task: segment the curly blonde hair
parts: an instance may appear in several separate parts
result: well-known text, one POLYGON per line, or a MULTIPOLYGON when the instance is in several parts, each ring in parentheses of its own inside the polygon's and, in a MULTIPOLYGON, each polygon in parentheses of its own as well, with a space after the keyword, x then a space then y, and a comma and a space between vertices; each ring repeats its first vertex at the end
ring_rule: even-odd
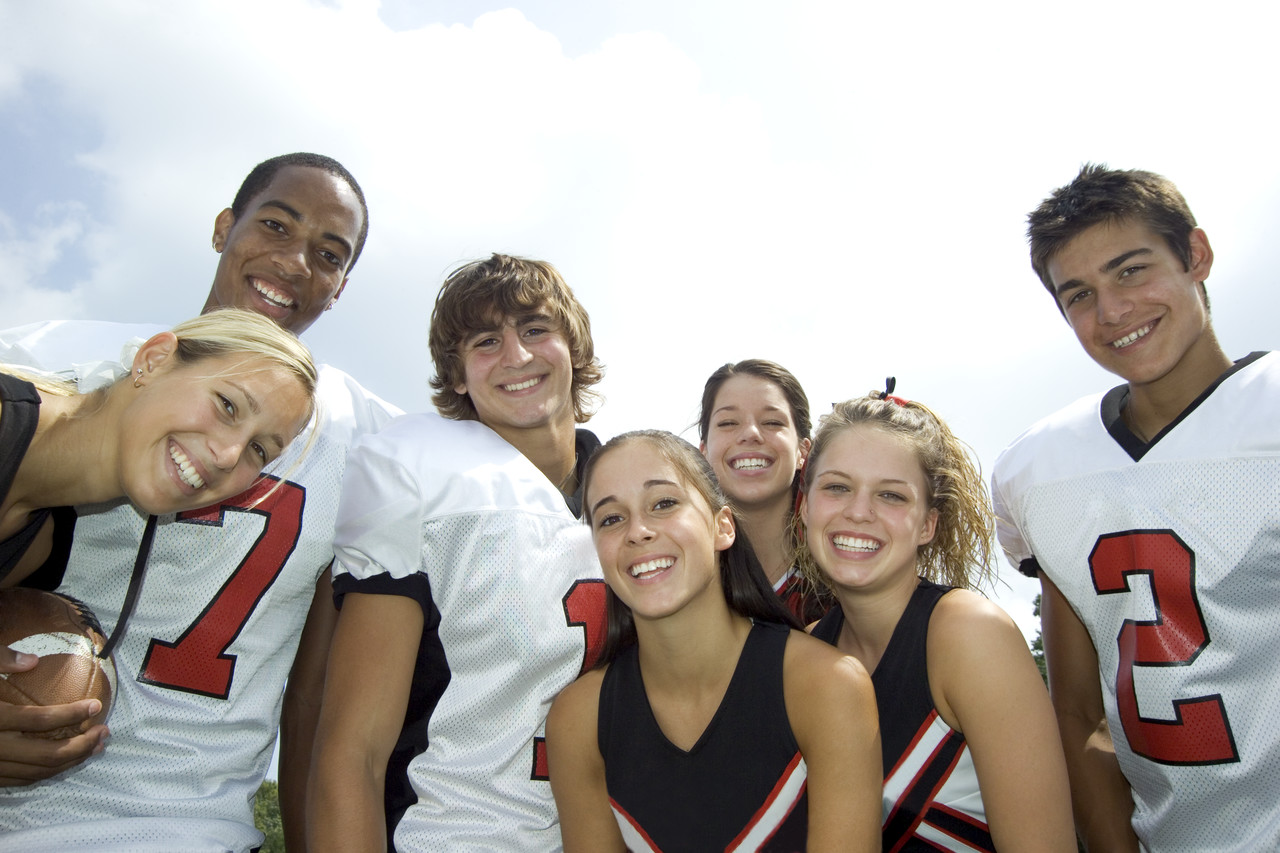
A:
MULTIPOLYGON (((883 399, 877 391, 836 405, 830 414, 822 416, 803 474, 801 492, 808 495, 810 473, 837 434, 856 425, 869 425, 901 439, 912 449, 926 478, 928 507, 938 510, 934 539, 917 550, 917 572, 928 580, 956 587, 976 589, 992 580, 993 512, 982 474, 971 448, 955 436, 939 416, 919 402, 883 399)), ((820 587, 831 588, 829 580, 808 549, 803 522, 797 512, 792 515, 797 562, 808 581, 820 587)))

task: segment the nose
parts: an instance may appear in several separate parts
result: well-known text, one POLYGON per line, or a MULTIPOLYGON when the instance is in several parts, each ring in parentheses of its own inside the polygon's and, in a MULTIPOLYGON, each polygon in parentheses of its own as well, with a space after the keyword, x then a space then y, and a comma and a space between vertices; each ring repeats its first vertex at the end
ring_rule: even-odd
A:
POLYGON ((513 330, 508 330, 503 332, 502 355, 504 366, 513 367, 519 367, 529 362, 533 358, 517 331, 513 330))
POLYGON ((739 433, 739 443, 759 443, 762 441, 761 432, 757 423, 752 419, 748 419, 744 421, 739 433))
POLYGON ((290 240, 277 247, 273 255, 273 261, 282 274, 291 277, 305 277, 309 275, 306 247, 303 240, 290 240))
POLYGON ((846 501, 843 515, 850 520, 860 522, 869 521, 874 518, 874 511, 872 507, 870 493, 860 490, 851 494, 846 501))
POLYGON ((1133 302, 1123 290, 1118 288, 1105 287, 1098 289, 1096 301, 1097 320, 1102 325, 1115 325, 1121 323, 1127 316, 1133 306, 1133 302))
POLYGON ((208 441, 208 446, 214 466, 221 470, 228 471, 235 468, 245 451, 246 447, 250 440, 248 436, 237 431, 226 431, 222 433, 211 435, 208 441))
POLYGON ((651 540, 655 537, 653 532, 642 519, 634 519, 629 523, 627 540, 631 544, 640 544, 651 540))

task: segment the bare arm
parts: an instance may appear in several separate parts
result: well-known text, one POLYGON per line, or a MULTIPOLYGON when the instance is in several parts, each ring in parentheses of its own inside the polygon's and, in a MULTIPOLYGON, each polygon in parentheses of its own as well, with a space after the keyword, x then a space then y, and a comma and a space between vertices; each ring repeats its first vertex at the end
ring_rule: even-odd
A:
MULTIPOLYGON (((71 725, 82 725, 102 708, 98 700, 92 699, 54 706, 19 706, 0 702, 0 787, 25 785, 54 776, 77 765, 90 756, 102 751, 108 732, 105 726, 97 725, 72 738, 48 740, 28 737, 23 733, 48 731, 71 725)), ((0 672, 18 672, 30 670, 38 661, 37 656, 15 652, 0 645, 0 672)))
POLYGON ((856 660, 811 637, 794 631, 788 641, 784 661, 784 685, 788 717, 808 770, 808 851, 879 851, 881 846, 881 809, 883 777, 877 706, 869 675, 856 660))
POLYGON ((603 670, 593 670, 561 692, 553 704, 546 723, 546 744, 551 787, 556 801, 565 853, 623 852, 626 848, 609 802, 605 778, 605 766, 596 738, 599 694, 603 676, 603 670))
POLYGON ((280 805, 286 846, 293 853, 305 853, 305 821, 306 789, 318 721, 330 644, 339 613, 333 603, 331 576, 327 567, 318 580, 310 609, 303 630, 295 659, 286 685, 280 729, 281 749, 279 780, 280 805))
POLYGON ((961 590, 948 593, 937 605, 929 626, 928 663, 930 684, 940 716, 949 724, 964 734, 973 758, 989 826, 997 849, 1070 853, 1076 849, 1066 768, 1049 698, 1022 633, 1000 607, 973 593, 961 590))
POLYGON ((347 594, 333 634, 307 794, 307 841, 310 850, 385 850, 386 828, 383 801, 386 765, 403 723, 423 624, 423 614, 419 602, 399 595, 347 594))
POLYGON ((1042 633, 1048 667, 1049 685, 1070 778, 1071 797, 1077 829, 1087 849, 1103 851, 1138 851, 1138 843, 1131 824, 1133 805, 1131 790, 1117 762, 1105 714, 1096 651, 1087 630, 1055 585, 1042 572, 1042 633))

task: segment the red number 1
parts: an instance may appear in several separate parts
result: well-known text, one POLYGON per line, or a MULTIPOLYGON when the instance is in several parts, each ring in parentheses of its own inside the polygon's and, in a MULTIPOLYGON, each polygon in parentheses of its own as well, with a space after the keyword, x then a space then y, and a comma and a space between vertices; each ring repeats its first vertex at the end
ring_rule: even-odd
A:
MULTIPOLYGON (((603 649, 606 625, 605 582, 599 579, 582 579, 574 582, 562 600, 567 626, 583 628, 585 646, 583 660, 579 676, 594 667, 603 649)), ((541 737, 535 737, 532 779, 544 781, 549 780, 548 766, 545 739, 541 737)))
POLYGON ((236 658, 225 651, 240 632, 258 602, 279 574, 296 545, 301 527, 306 490, 296 484, 267 476, 248 490, 218 506, 180 513, 177 522, 222 526, 226 511, 251 512, 265 517, 263 530, 241 562, 206 608, 174 643, 152 638, 138 681, 224 700, 229 696, 236 658), (274 488, 269 497, 261 498, 274 488))
POLYGON ((1094 583, 1099 594, 1130 593, 1127 574, 1148 574, 1157 616, 1152 622, 1125 621, 1118 635, 1119 665, 1116 678, 1117 700, 1124 732, 1134 752, 1159 763, 1187 765, 1219 764, 1239 761, 1222 696, 1215 694, 1173 701, 1174 721, 1144 718, 1139 711, 1133 674, 1133 666, 1190 666, 1211 640, 1196 596, 1194 554, 1172 531, 1133 531, 1100 537, 1089 559, 1094 583))

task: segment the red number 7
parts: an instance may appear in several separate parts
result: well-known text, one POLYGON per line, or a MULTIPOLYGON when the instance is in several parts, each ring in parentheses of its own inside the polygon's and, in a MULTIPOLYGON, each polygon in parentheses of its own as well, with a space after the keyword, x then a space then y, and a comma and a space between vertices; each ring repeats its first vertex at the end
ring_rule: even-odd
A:
MULTIPOLYGON (((226 511, 251 512, 265 517, 262 532, 210 603, 174 643, 152 638, 138 681, 224 700, 229 697, 236 657, 225 653, 270 585, 275 581, 296 546, 302 522, 306 491, 294 483, 267 476, 248 490, 215 507, 180 513, 177 522, 222 526, 226 511), (274 488, 269 497, 259 500, 274 488)), ((228 561, 236 555, 227 553, 228 561)))

